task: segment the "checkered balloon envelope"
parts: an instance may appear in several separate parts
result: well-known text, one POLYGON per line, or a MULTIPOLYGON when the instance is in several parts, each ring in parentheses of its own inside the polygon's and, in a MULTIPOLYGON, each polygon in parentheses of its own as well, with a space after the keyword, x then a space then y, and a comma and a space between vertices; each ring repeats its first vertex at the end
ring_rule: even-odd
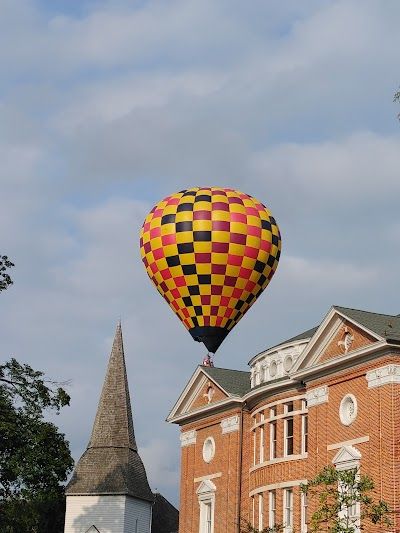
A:
POLYGON ((280 255, 281 241, 279 229, 269 210, 258 200, 237 190, 212 187, 196 187, 170 195, 157 204, 147 216, 142 227, 140 239, 141 256, 149 276, 157 289, 197 342, 203 342, 210 352, 214 354, 227 335, 239 321, 268 285, 277 267, 280 255))

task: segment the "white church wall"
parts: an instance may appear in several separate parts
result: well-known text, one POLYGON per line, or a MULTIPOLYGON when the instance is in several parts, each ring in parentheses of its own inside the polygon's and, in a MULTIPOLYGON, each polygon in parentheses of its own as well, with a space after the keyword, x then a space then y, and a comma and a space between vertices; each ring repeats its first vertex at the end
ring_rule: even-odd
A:
POLYGON ((125 528, 122 533, 150 533, 151 527, 152 507, 152 503, 141 500, 137 500, 127 496, 125 511, 125 528))
POLYGON ((65 533, 86 533, 89 528, 93 525, 98 529, 100 533, 126 533, 124 526, 125 522, 126 496, 112 495, 114 496, 67 496, 66 501, 66 506, 65 533))

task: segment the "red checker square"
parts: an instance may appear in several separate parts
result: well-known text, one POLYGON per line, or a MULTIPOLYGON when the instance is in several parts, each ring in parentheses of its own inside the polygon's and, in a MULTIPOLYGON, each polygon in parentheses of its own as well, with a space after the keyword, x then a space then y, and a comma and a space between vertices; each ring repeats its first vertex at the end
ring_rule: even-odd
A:
POLYGON ((174 308, 174 309, 178 311, 179 310, 179 306, 175 300, 174 302, 173 300, 172 305, 174 308))
POLYGON ((211 296, 209 295, 202 295, 201 297, 201 301, 202 305, 210 305, 211 300, 211 296))
POLYGON ((178 205, 180 200, 180 198, 174 197, 169 199, 167 205, 178 205))
POLYGON ((182 321, 184 322, 183 323, 188 330, 190 327, 191 327, 189 323, 189 321, 190 320, 186 319, 182 321))
POLYGON ((239 198, 235 197, 229 197, 228 202, 234 204, 232 203, 242 204, 243 206, 243 201, 239 198))
POLYGON ((143 231, 144 233, 148 231, 149 231, 150 227, 150 222, 146 222, 143 226, 143 231))
POLYGON ((227 253, 229 250, 229 243, 223 243, 213 242, 212 245, 212 252, 221 253, 227 253))
POLYGON ((216 202, 212 204, 212 210, 214 211, 216 210, 229 211, 229 204, 225 202, 216 202))
POLYGON ((168 292, 168 288, 164 281, 160 283, 160 288, 166 293, 168 292))
POLYGON ((230 299, 230 298, 226 296, 222 296, 221 299, 220 304, 221 302, 221 306, 223 306, 227 307, 229 305, 230 299))
POLYGON ((246 235, 242 234, 234 233, 232 233, 230 237, 230 241, 235 244, 246 244, 246 235))
POLYGON ((224 315, 225 318, 229 318, 232 314, 233 313, 233 309, 229 308, 227 308, 224 315))
POLYGON ((258 249, 248 246, 246 246, 245 249, 245 256, 256 259, 258 255, 258 249))
POLYGON ((226 190, 224 189, 214 189, 212 192, 213 195, 222 195, 226 196, 226 190))
POLYGON ((239 213, 231 213, 230 216, 232 222, 238 222, 246 224, 247 222, 247 218, 245 214, 239 213))
POLYGON ((169 269, 165 269, 160 272, 164 280, 170 279, 172 276, 172 275, 169 269))
POLYGON ((198 263, 210 263, 211 261, 211 254, 209 253, 195 253, 195 262, 198 263))
POLYGON ((217 306, 211 306, 211 315, 217 315, 218 313, 219 307, 217 306))
POLYGON ((244 289, 236 288, 233 290, 232 297, 238 299, 242 296, 243 290, 244 289))
POLYGON ((155 213, 154 211, 153 219, 157 217, 161 217, 163 213, 163 209, 159 208, 160 209, 156 209, 155 213))
POLYGON ((215 274, 224 275, 226 271, 226 265, 214 264, 212 266, 212 274, 215 274))
POLYGON ((248 226, 247 233, 247 234, 252 236, 261 237, 261 231, 262 231, 260 227, 252 226, 248 226))
POLYGON ((248 292, 252 293, 253 290, 256 284, 252 281, 249 280, 246 285, 245 287, 245 291, 249 291, 248 292))
POLYGON ((140 237, 140 244, 139 242, 140 245, 140 249, 143 245, 143 237, 140 237))
POLYGON ((157 248, 159 249, 153 250, 153 255, 156 260, 161 259, 164 257, 163 249, 161 248, 157 248))
POLYGON ((217 316, 216 319, 216 326, 221 326, 223 318, 224 317, 217 316))
POLYGON ((228 264, 231 265, 236 266, 240 266, 242 263, 242 258, 243 257, 232 254, 229 254, 228 257, 228 264))
POLYGON ((175 288, 170 291, 172 295, 175 299, 177 299, 181 297, 180 291, 177 289, 175 288))
POLYGON ((246 207, 246 213, 249 215, 253 215, 258 217, 259 216, 259 212, 256 208, 252 207, 246 207))
POLYGON ((157 208, 157 206, 154 206, 151 210, 150 212, 151 214, 155 212, 157 208))
POLYGON ((152 276, 151 278, 152 282, 156 285, 157 289, 161 292, 158 286, 159 285, 157 280, 156 277, 152 276))
POLYGON ((268 280, 272 280, 271 279, 274 274, 276 269, 271 269, 271 270, 268 276, 267 277, 268 280))
POLYGON ((186 309, 188 308, 184 308, 181 310, 185 317, 185 318, 189 318, 190 315, 188 310, 186 309))
POLYGON ((223 287, 218 285, 212 285, 211 290, 211 295, 221 295, 222 293, 223 287))
POLYGON ((151 250, 151 243, 149 242, 147 243, 145 243, 144 246, 144 251, 146 254, 150 252, 151 250))
POLYGON ((177 287, 181 287, 186 285, 185 280, 186 279, 182 276, 177 276, 179 277, 174 278, 174 281, 177 287))
POLYGON ((205 316, 203 317, 204 321, 204 326, 210 326, 210 318, 209 316, 205 316))
POLYGON ((151 269, 154 275, 157 271, 158 273, 158 268, 156 264, 157 263, 152 263, 150 266, 151 269))
POLYGON ((212 230, 221 231, 230 231, 230 222, 228 221, 213 221, 212 224, 212 230))
POLYGON ((211 220, 211 211, 203 210, 193 211, 193 220, 211 220))
POLYGON ((161 236, 161 227, 157 227, 150 230, 150 238, 152 239, 161 236))
POLYGON ((271 248, 271 242, 267 241, 268 240, 261 239, 260 242, 260 249, 267 252, 270 252, 271 248))
POLYGON ((146 268, 148 267, 148 261, 146 257, 145 258, 144 256, 142 260, 146 268))
POLYGON ((249 279, 253 271, 250 269, 246 269, 248 268, 241 267, 239 273, 239 277, 243 278, 244 279, 249 279))
POLYGON ((234 287, 236 283, 236 278, 232 276, 225 276, 224 284, 227 286, 229 286, 234 287))
POLYGON ((172 244, 176 244, 176 236, 175 234, 171 234, 169 235, 163 235, 161 238, 163 246, 171 245, 172 244))

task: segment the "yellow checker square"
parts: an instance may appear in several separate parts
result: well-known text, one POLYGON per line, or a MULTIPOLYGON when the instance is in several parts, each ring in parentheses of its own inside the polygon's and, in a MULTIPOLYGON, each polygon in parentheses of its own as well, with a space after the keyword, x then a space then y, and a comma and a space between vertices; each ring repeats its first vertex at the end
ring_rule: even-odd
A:
POLYGON ((177 255, 178 252, 176 244, 170 244, 172 245, 167 245, 163 247, 165 257, 171 257, 177 255))
POLYGON ((195 306, 201 306, 201 296, 199 295, 192 295, 191 297, 192 305, 195 306))
POLYGON ((243 235, 247 235, 247 225, 243 223, 239 222, 231 222, 230 227, 230 231, 233 233, 237 233, 243 235))
POLYGON ((270 255, 273 256, 275 259, 277 255, 279 250, 277 246, 273 245, 271 246, 270 255))
POLYGON ((153 218, 150 222, 150 229, 152 229, 159 228, 160 224, 160 217, 155 217, 157 218, 153 218))
POLYGON ((229 212, 230 211, 223 211, 219 210, 217 211, 212 211, 212 220, 217 221, 230 221, 231 216, 229 212))
POLYGON ((270 221, 270 213, 266 210, 259 210, 259 215, 261 220, 265 220, 270 221))
POLYGON ((217 286, 223 286, 225 278, 225 276, 223 275, 216 274, 212 274, 211 281, 212 285, 217 286))
POLYGON ((210 220, 194 220, 193 223, 193 231, 211 231, 212 229, 212 221, 210 220))
POLYGON ((211 241, 194 241, 193 244, 195 253, 199 253, 204 254, 211 253, 212 245, 211 241))
POLYGON ((220 304, 221 296, 219 295, 211 295, 211 297, 210 302, 212 306, 219 306, 220 304))
POLYGON ((193 232, 191 231, 184 231, 176 233, 176 240, 178 244, 191 243, 193 240, 193 232))
POLYGON ((232 203, 230 204, 229 205, 229 209, 231 213, 247 214, 246 213, 246 209, 244 205, 236 203, 232 203))
POLYGON ((215 327, 216 325, 216 316, 212 315, 210 318, 210 326, 215 327))
POLYGON ((258 249, 260 246, 260 239, 261 238, 250 235, 247 235, 246 240, 246 245, 249 246, 253 247, 258 249))
POLYGON ((204 296, 212 294, 211 293, 211 285, 207 284, 203 284, 199 285, 200 294, 204 296))
MULTIPOLYGON (((200 200, 202 201, 196 201, 194 205, 195 205, 195 210, 198 211, 209 211, 211 210, 211 206, 210 202, 200 200)), ((209 191, 208 191, 203 194, 209 194, 209 191)), ((199 190, 199 195, 201 195, 201 193, 199 190)))
POLYGON ((231 234, 227 231, 223 231, 215 230, 212 233, 212 239, 214 243, 229 243, 231 238, 231 234))
POLYGON ((166 205, 163 210, 163 217, 164 215, 175 214, 176 212, 177 206, 175 205, 166 205))
POLYGON ((151 249, 154 250, 159 249, 157 248, 162 248, 162 241, 161 237, 154 237, 151 241, 151 249))
POLYGON ((231 297, 234 289, 234 287, 228 286, 223 286, 222 289, 222 296, 231 297))
POLYGON ((161 258, 156 261, 157 268, 161 271, 162 270, 169 268, 167 262, 165 258, 161 258))
POLYGON ((226 265, 227 261, 227 255, 226 253, 222 253, 212 252, 211 257, 211 263, 214 265, 226 265))
POLYGON ((158 272, 156 272, 153 276, 154 280, 159 284, 162 283, 163 280, 162 275, 158 272))
POLYGON ((181 211, 176 213, 175 221, 176 223, 181 222, 189 222, 193 220, 193 212, 191 211, 181 211))
POLYGON ((183 275, 182 268, 180 265, 175 266, 169 267, 169 270, 173 278, 175 278, 179 277, 183 275))
POLYGON ((265 241, 271 242, 272 240, 272 232, 268 230, 263 229, 261 233, 261 239, 265 241))
POLYGON ((195 258, 193 253, 187 253, 185 254, 180 254, 179 257, 180 263, 183 265, 194 265, 195 263, 195 258))
POLYGON ((230 265, 228 264, 226 268, 226 275, 234 277, 238 277, 239 276, 239 272, 241 267, 239 266, 234 265, 230 265))
POLYGON ((164 235, 170 235, 175 233, 175 223, 167 223, 169 224, 165 224, 161 225, 161 234, 164 235))
MULTIPOLYGON (((142 235, 143 244, 147 244, 146 243, 150 242, 150 233, 148 232, 144 232, 142 235)), ((144 254, 144 249, 143 251, 143 256, 144 254)))
POLYGON ((242 264, 243 268, 250 269, 248 270, 253 270, 255 265, 255 259, 247 256, 245 256, 244 258, 243 256, 242 264))
MULTIPOLYGON (((248 282, 248 279, 246 279, 239 277, 236 282, 236 286, 237 288, 244 289, 248 282)), ((243 299, 243 295, 242 294, 241 299, 243 299)))
POLYGON ((222 317, 224 316, 226 311, 227 307, 223 306, 219 306, 217 313, 217 316, 222 317))
POLYGON ((259 272, 253 271, 250 276, 250 281, 252 281, 256 283, 258 283, 258 281, 261 275, 259 272))
POLYGON ((234 243, 229 243, 229 254, 240 256, 244 256, 245 250, 245 245, 234 243))
POLYGON ((188 286, 192 286, 196 285, 197 287, 198 283, 198 279, 197 275, 193 274, 195 275, 185 275, 185 280, 188 286))
POLYGON ((243 203, 245 206, 246 207, 254 207, 254 203, 255 203, 253 198, 251 197, 243 198, 242 199, 243 203))
MULTIPOLYGON (((211 273, 211 264, 209 263, 198 263, 196 266, 196 270, 198 274, 203 275, 210 275, 211 273)), ((188 254, 183 254, 186 255, 190 255, 188 254)))
POLYGON ((211 306, 209 305, 203 305, 202 307, 203 311, 203 315, 205 316, 209 316, 211 313, 211 306))
POLYGON ((256 216, 247 214, 247 224, 251 226, 260 227, 261 227, 261 223, 259 218, 256 216))

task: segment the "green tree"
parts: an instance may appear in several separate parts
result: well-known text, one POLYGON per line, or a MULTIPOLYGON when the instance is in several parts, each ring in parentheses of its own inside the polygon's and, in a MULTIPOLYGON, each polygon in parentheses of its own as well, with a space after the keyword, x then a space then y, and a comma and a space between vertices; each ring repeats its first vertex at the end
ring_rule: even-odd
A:
POLYGON ((0 292, 7 289, 13 282, 7 270, 14 266, 14 264, 9 260, 7 256, 3 255, 0 254, 0 292))
MULTIPOLYGON (((394 102, 399 103, 400 103, 400 90, 399 90, 395 93, 394 98, 394 102)), ((400 121, 400 113, 398 113, 398 117, 400 121)))
POLYGON ((324 532, 329 533, 354 533, 364 530, 368 531, 371 524, 378 524, 389 527, 391 523, 388 517, 390 510, 388 504, 383 501, 374 501, 371 494, 374 488, 373 480, 367 475, 361 475, 357 468, 338 472, 333 466, 327 466, 313 479, 306 484, 301 485, 301 491, 308 496, 309 501, 314 500, 316 509, 311 516, 308 529, 310 533, 324 532))
POLYGON ((271 527, 267 527, 260 530, 252 526, 250 522, 246 520, 242 520, 242 524, 241 528, 240 533, 282 533, 283 531, 283 526, 279 524, 271 527))
MULTIPOLYGON (((54 424, 44 419, 45 412, 52 410, 58 413, 62 407, 69 404, 70 397, 59 384, 46 379, 42 372, 34 370, 29 366, 13 359, 0 365, 0 532, 5 533, 57 533, 63 531, 64 509, 64 491, 63 484, 73 466, 68 444, 63 435, 54 424)), ((6 290, 12 283, 0 266, 0 275, 4 283, 0 286, 0 290, 6 290)), ((1 256, 3 267, 9 268, 12 264, 5 256, 1 256)))

